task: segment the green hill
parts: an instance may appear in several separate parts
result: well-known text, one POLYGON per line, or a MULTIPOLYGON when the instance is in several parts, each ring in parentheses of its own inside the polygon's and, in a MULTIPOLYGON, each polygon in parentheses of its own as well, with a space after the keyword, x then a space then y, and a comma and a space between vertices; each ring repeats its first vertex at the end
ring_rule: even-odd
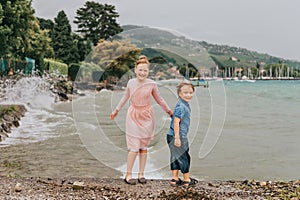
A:
POLYGON ((248 50, 244 48, 235 47, 224 45, 211 44, 204 41, 199 41, 191 40, 183 36, 169 30, 165 30, 153 28, 130 25, 128 25, 121 27, 125 30, 121 35, 123 39, 129 40, 138 47, 142 49, 152 49, 152 51, 148 50, 144 50, 150 57, 161 56, 165 58, 165 60, 178 66, 185 65, 191 65, 198 69, 199 71, 208 70, 212 71, 217 65, 219 70, 235 69, 240 68, 245 72, 250 70, 258 76, 261 70, 270 70, 270 75, 272 72, 284 76, 287 74, 291 75, 291 73, 283 72, 292 69, 294 70, 292 75, 299 77, 300 62, 272 56, 267 54, 248 50))
POLYGON ((268 54, 256 52, 257 51, 251 51, 244 48, 234 47, 226 45, 224 45, 210 44, 204 41, 201 41, 200 44, 207 50, 210 55, 210 56, 215 58, 223 63, 227 61, 231 57, 236 57, 241 66, 242 65, 247 66, 252 66, 254 62, 255 63, 264 63, 267 65, 269 64, 282 62, 287 64, 287 65, 296 67, 300 67, 300 62, 272 56, 268 54))

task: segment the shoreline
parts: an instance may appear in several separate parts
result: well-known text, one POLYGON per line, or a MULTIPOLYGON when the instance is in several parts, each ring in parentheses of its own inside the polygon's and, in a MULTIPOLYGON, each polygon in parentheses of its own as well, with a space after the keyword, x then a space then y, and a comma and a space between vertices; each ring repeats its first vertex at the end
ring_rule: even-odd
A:
POLYGON ((0 176, 13 177, 50 177, 54 178, 63 177, 67 178, 75 176, 85 178, 99 177, 112 178, 117 178, 121 177, 121 172, 115 170, 106 166, 93 157, 82 144, 81 140, 77 134, 68 135, 57 137, 49 138, 45 140, 28 144, 24 144, 12 145, 4 147, 0 147, 1 152, 0 167, 0 176))
POLYGON ((185 188, 181 186, 170 186, 169 180, 161 179, 148 179, 147 184, 127 185, 122 179, 110 178, 43 178, 35 177, 11 178, 0 175, 0 183, 3 187, 0 187, 1 199, 36 199, 40 200, 47 199, 169 199, 201 199, 205 200, 214 199, 226 199, 237 200, 241 199, 245 200, 256 199, 288 199, 295 200, 300 198, 300 181, 280 182, 271 182, 241 181, 201 181, 193 187, 185 188))
POLYGON ((0 143, 6 139, 9 135, 10 134, 12 129, 14 128, 18 128, 20 126, 20 122, 21 118, 25 116, 26 111, 27 111, 24 105, 10 104, 11 105, 5 104, 0 104, 0 143))
POLYGON ((51 138, 45 141, 34 143, 30 145, 19 145, 1 148, 0 173, 0 199, 9 199, 19 200, 23 199, 38 200, 85 199, 154 199, 163 199, 167 200, 178 199, 201 199, 205 200, 212 199, 248 200, 257 199, 288 199, 295 200, 300 198, 300 180, 296 181, 267 181, 245 180, 201 180, 193 187, 187 189, 182 187, 170 186, 168 179, 146 179, 149 181, 145 185, 139 184, 131 186, 125 183, 121 177, 121 173, 112 169, 107 167, 91 156, 83 146, 79 145, 80 140, 76 135, 72 135, 61 138, 51 138), (79 154, 77 159, 73 157, 74 153, 79 154), (60 149, 59 155, 54 149, 60 149), (60 148, 64 144, 64 149, 60 148), (60 162, 55 161, 60 158, 60 162), (64 159, 61 159, 62 154, 64 159), (83 158, 78 160, 78 157, 83 158))
POLYGON ((1 148, 0 161, 0 199, 97 199, 184 199, 206 199, 202 195, 210 195, 206 198, 219 199, 268 199, 291 199, 293 200, 300 199, 300 190, 299 181, 278 181, 232 180, 210 180, 200 181, 197 186, 188 190, 180 187, 170 187, 168 180, 162 179, 150 179, 146 185, 142 185, 130 186, 125 184, 121 178, 121 173, 110 168, 102 164, 89 153, 83 145, 77 134, 66 135, 68 134, 38 142, 24 145, 15 145, 1 148), (79 183, 79 189, 74 187, 75 182, 79 183))
POLYGON ((195 187, 187 188, 170 186, 168 179, 149 179, 146 185, 138 184, 133 186, 126 184, 121 177, 121 173, 112 169, 107 167, 91 156, 87 150, 80 144, 80 140, 77 135, 70 135, 59 138, 51 138, 47 140, 29 145, 18 145, 1 148, 0 173, 0 199, 38 199, 36 200, 51 199, 57 200, 64 199, 171 199, 229 199, 233 200, 256 199, 290 199, 295 200, 300 198, 300 180, 291 181, 241 180, 199 180, 199 182, 195 187), (78 158, 74 158, 74 153, 78 154, 78 158), (55 161, 58 159, 62 160, 59 162, 55 161), (60 149, 59 153, 55 149, 60 149))

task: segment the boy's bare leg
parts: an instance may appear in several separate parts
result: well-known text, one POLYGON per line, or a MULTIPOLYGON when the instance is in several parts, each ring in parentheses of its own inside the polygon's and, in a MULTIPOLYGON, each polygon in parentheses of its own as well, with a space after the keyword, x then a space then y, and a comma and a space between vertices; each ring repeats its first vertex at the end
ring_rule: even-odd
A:
POLYGON ((185 182, 190 182, 191 181, 189 175, 189 173, 183 173, 183 178, 185 182))
MULTIPOLYGON (((172 179, 176 180, 177 182, 179 180, 179 170, 172 170, 172 179)), ((172 182, 170 183, 175 185, 176 183, 176 182, 172 182)))

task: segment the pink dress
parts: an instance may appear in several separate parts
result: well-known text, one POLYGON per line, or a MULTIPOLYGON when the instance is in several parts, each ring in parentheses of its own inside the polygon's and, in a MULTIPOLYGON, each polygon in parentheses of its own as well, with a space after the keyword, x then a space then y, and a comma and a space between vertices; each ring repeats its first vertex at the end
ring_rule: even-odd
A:
POLYGON ((130 99, 130 106, 127 112, 126 123, 126 137, 127 145, 128 149, 132 150, 136 150, 147 147, 154 136, 155 122, 154 112, 151 103, 151 97, 153 96, 155 100, 161 107, 165 112, 169 112, 170 109, 164 100, 159 93, 158 88, 155 82, 150 79, 146 79, 142 84, 136 79, 130 79, 127 84, 126 92, 120 101, 116 109, 119 110, 124 106, 128 99, 130 99))

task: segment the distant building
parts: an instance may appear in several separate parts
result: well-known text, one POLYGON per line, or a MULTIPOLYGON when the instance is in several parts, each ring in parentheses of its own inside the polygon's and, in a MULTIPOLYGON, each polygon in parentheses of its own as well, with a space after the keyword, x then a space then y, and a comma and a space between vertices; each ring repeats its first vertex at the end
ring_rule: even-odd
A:
POLYGON ((228 59, 234 61, 238 61, 238 59, 232 56, 228 59))

